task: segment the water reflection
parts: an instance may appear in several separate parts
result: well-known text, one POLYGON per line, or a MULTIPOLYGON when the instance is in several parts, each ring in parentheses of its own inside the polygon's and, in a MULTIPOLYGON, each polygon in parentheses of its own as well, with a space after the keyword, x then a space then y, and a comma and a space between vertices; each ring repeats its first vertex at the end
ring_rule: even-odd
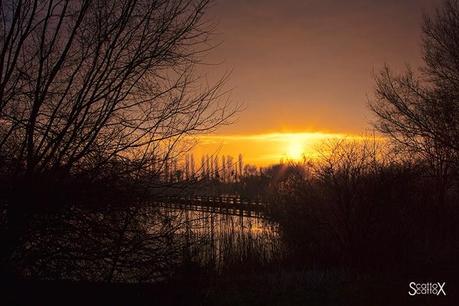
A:
POLYGON ((46 214, 38 214, 30 219, 31 234, 24 242, 23 249, 17 251, 21 256, 16 259, 19 272, 26 278, 41 279, 51 276, 57 279, 63 279, 114 282, 145 282, 156 281, 172 277, 191 268, 195 271, 207 271, 220 273, 229 270, 246 269, 271 263, 281 252, 281 245, 278 233, 278 226, 259 215, 248 216, 239 211, 218 212, 207 209, 183 209, 159 207, 150 203, 138 205, 97 208, 88 208, 74 207, 61 212, 46 214))
POLYGON ((280 244, 277 225, 260 215, 247 216, 244 212, 234 211, 226 213, 198 209, 194 210, 185 210, 173 208, 160 208, 162 217, 172 223, 169 226, 176 227, 175 238, 182 241, 183 263, 193 263, 220 271, 242 265, 246 266, 254 263, 261 264, 266 264, 272 261, 274 257, 279 256, 280 244))

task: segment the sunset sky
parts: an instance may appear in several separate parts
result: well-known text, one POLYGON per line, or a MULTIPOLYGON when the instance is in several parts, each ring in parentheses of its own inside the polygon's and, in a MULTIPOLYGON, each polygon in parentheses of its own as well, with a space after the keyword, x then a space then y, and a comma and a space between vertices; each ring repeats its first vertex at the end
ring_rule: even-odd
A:
POLYGON ((285 155, 297 155, 298 151, 311 152, 311 143, 324 136, 324 138, 365 133, 371 129, 371 116, 366 103, 373 93, 373 72, 378 71, 386 62, 396 69, 403 69, 406 64, 416 67, 421 63, 420 38, 423 13, 431 13, 442 0, 303 0, 264 0, 217 0, 207 16, 216 23, 215 42, 222 42, 204 60, 212 66, 205 68, 209 81, 230 70, 231 76, 226 86, 231 89, 231 100, 245 105, 245 110, 239 114, 234 124, 219 129, 216 136, 205 138, 197 152, 218 150, 222 153, 235 155, 243 153, 247 162, 258 163, 276 162, 285 155), (295 140, 302 150, 293 148, 295 140), (289 133, 285 138, 282 133, 289 133))

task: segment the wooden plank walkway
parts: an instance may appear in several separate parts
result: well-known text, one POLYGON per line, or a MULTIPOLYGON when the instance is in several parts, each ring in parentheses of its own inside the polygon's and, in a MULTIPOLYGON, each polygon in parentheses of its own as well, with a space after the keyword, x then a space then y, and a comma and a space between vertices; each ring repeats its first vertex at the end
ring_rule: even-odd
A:
POLYGON ((215 212, 219 213, 244 216, 257 217, 261 216, 263 212, 266 212, 268 205, 259 199, 255 200, 246 199, 232 196, 168 196, 157 202, 157 203, 164 207, 180 209, 185 209, 197 211, 215 212))

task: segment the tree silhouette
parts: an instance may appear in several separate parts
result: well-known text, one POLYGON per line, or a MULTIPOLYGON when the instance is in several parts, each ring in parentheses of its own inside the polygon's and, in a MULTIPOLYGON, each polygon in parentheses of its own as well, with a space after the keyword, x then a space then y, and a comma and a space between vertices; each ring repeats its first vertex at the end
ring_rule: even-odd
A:
POLYGON ((376 77, 376 98, 370 102, 370 107, 377 119, 375 125, 378 130, 387 135, 404 150, 418 155, 429 163, 434 175, 438 178, 437 182, 440 196, 448 185, 451 177, 457 174, 459 163, 459 54, 457 46, 459 39, 459 5, 457 1, 447 1, 434 17, 425 17, 423 31, 423 47, 424 65, 417 74, 410 69, 400 75, 396 75, 386 66, 376 77))
MULTIPOLYGON (((39 241, 53 224, 39 223, 41 215, 59 210, 60 234, 73 227, 72 214, 78 201, 72 197, 85 193, 97 203, 97 198, 112 193, 115 187, 139 189, 140 184, 168 184, 181 180, 182 174, 177 165, 178 155, 183 152, 181 139, 205 132, 227 122, 237 109, 230 105, 222 89, 226 76, 211 85, 201 85, 203 78, 196 73, 196 67, 201 61, 201 56, 212 47, 209 40, 211 26, 203 17, 210 0, 127 0, 113 1, 89 0, 20 0, 0 2, 0 168, 1 192, 7 194, 0 202, 6 215, 7 231, 1 233, 2 245, 2 264, 8 262, 7 258, 26 241, 25 235, 30 232, 36 236, 34 241, 39 241), (42 225, 32 229, 34 223, 42 225), (120 184, 119 176, 125 178, 120 184)), ((80 214, 80 237, 62 244, 73 247, 91 233, 85 231, 85 222, 104 223, 85 211, 80 214)), ((191 172, 194 176, 194 160, 191 158, 191 172)), ((96 205, 113 205, 102 201, 96 205)), ((59 253, 63 246, 57 246, 55 252, 59 253)), ((132 191, 128 198, 137 198, 132 191)))
POLYGON ((228 102, 219 100, 223 79, 200 92, 194 90, 194 85, 199 79, 194 72, 194 65, 199 62, 199 56, 208 49, 208 27, 202 17, 208 5, 209 0, 185 1, 132 1, 128 0, 111 2, 86 0, 70 1, 30 1, 2 2, 0 18, 0 122, 0 150, 2 158, 14 163, 13 173, 33 174, 54 171, 69 173, 77 169, 96 172, 100 167, 114 158, 136 158, 146 166, 159 155, 167 156, 181 137, 214 128, 228 119, 232 112, 228 108, 228 102))

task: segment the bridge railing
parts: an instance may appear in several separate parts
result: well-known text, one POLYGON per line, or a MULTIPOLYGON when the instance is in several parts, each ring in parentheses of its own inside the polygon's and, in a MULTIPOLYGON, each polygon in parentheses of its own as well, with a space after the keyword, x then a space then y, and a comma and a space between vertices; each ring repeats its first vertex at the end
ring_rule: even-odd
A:
POLYGON ((267 203, 262 201, 260 198, 252 199, 246 198, 242 198, 238 196, 214 196, 192 195, 186 196, 169 196, 164 199, 165 202, 178 202, 192 204, 215 205, 223 205, 246 206, 254 206, 258 207, 267 205, 267 203))

